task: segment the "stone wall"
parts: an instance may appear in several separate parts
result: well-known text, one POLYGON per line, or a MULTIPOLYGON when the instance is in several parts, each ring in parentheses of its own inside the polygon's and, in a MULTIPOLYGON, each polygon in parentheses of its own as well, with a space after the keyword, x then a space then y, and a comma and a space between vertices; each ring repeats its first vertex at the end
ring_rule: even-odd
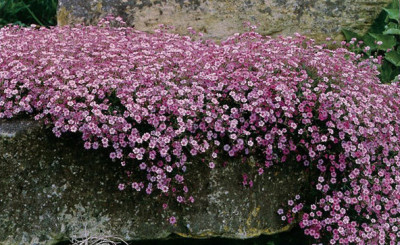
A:
POLYGON ((187 27, 191 27, 205 34, 205 38, 221 39, 235 33, 249 30, 242 24, 248 21, 258 26, 257 32, 267 35, 290 35, 297 32, 322 41, 327 37, 342 39, 341 28, 347 28, 361 33, 365 32, 384 6, 392 0, 89 0, 85 1, 77 0, 59 0, 58 13, 58 25, 77 23, 95 24, 102 17, 108 14, 122 17, 131 26, 144 31, 153 31, 160 23, 175 26, 178 33, 187 33, 187 27))
POLYGON ((40 123, 26 119, 0 120, 0 244, 51 244, 56 241, 67 240, 72 237, 82 237, 85 230, 93 234, 106 233, 129 240, 165 238, 172 234, 176 234, 186 237, 208 237, 249 238, 264 234, 272 234, 289 229, 280 219, 276 212, 281 205, 298 193, 304 193, 307 184, 305 172, 292 169, 298 164, 287 164, 274 167, 263 175, 257 177, 253 188, 244 188, 240 182, 247 163, 232 162, 225 167, 219 166, 212 170, 199 162, 192 162, 188 167, 186 181, 197 201, 189 206, 179 206, 171 204, 169 211, 162 211, 161 204, 156 195, 151 196, 135 193, 131 190, 118 191, 117 184, 125 178, 124 169, 117 163, 110 161, 106 151, 90 151, 84 150, 82 141, 78 135, 67 135, 57 138, 40 123), (178 219, 176 226, 171 226, 166 219, 171 215, 175 215, 178 219))

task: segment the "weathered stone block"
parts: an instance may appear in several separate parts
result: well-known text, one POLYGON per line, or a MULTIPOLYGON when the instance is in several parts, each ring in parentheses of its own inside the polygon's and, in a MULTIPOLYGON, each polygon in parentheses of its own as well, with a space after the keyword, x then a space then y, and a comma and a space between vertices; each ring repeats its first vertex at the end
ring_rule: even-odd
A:
POLYGON ((294 165, 284 164, 272 168, 265 174, 257 177, 253 189, 245 188, 240 184, 244 163, 232 162, 225 167, 220 166, 212 170, 203 164, 193 162, 188 168, 186 180, 197 202, 190 206, 171 206, 170 211, 161 211, 161 205, 156 196, 150 197, 127 190, 119 191, 116 184, 125 178, 124 168, 108 159, 107 151, 85 151, 78 135, 67 135, 57 138, 41 124, 27 119, 0 120, 0 244, 50 244, 55 241, 64 240, 74 236, 81 236, 85 230, 93 234, 102 231, 129 240, 164 238, 173 233, 188 237, 209 237, 248 238, 264 234, 272 234, 289 229, 280 220, 276 212, 280 205, 299 192, 303 192, 306 185, 306 175, 294 165), (175 215, 179 221, 172 227, 167 221, 168 215, 175 215))
POLYGON ((101 18, 108 14, 122 17, 131 26, 135 26, 138 30, 147 31, 152 31, 160 24, 174 25, 178 33, 187 33, 186 27, 192 27, 196 30, 204 33, 206 38, 221 39, 238 32, 243 32, 248 29, 242 24, 248 21, 258 26, 257 32, 267 35, 274 35, 278 34, 289 35, 298 32, 321 41, 328 37, 332 37, 336 39, 342 39, 341 28, 346 28, 361 33, 365 32, 384 6, 392 0, 252 0, 126 0, 90 0, 86 1, 76 0, 59 0, 58 13, 58 25, 77 23, 95 24, 101 18))

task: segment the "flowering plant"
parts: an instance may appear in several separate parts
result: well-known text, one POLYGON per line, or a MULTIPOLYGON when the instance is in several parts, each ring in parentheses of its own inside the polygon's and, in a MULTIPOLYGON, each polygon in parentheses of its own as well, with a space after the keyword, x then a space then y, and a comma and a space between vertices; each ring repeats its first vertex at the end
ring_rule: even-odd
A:
POLYGON ((400 66, 400 40, 397 35, 400 35, 400 0, 392 0, 391 2, 381 13, 369 30, 365 35, 360 35, 344 28, 342 31, 346 38, 347 44, 352 51, 362 54, 368 57, 372 55, 380 57, 382 61, 378 69, 380 73, 379 77, 382 82, 387 83, 395 82, 399 80, 400 66))
MULTIPOLYGON (((110 157, 128 169, 129 181, 119 184, 119 190, 130 188, 150 194, 154 192, 172 197, 180 204, 190 203, 195 200, 185 182, 185 173, 189 168, 186 163, 194 157, 205 160, 194 162, 214 168, 219 157, 233 157, 254 156, 258 161, 255 171, 262 175, 272 165, 293 161, 319 171, 314 185, 317 194, 311 202, 298 196, 288 202, 289 211, 278 210, 283 218, 292 221, 296 214, 301 214, 299 223, 306 233, 318 240, 323 239, 331 243, 392 244, 399 240, 400 211, 399 96, 400 88, 396 85, 384 85, 379 82, 376 59, 363 60, 357 55, 341 47, 331 50, 302 36, 270 38, 252 31, 231 36, 219 44, 157 30, 151 34, 118 25, 120 19, 109 18, 94 26, 69 26, 37 29, 8 26, 0 29, 0 118, 10 118, 23 113, 28 113, 50 125, 55 135, 60 136, 66 132, 80 132, 86 149, 111 148, 110 157), (109 21, 114 21, 114 27, 110 27, 109 21)), ((248 175, 244 175, 243 185, 252 183, 248 175)), ((175 217, 170 217, 169 222, 176 223, 175 217)))

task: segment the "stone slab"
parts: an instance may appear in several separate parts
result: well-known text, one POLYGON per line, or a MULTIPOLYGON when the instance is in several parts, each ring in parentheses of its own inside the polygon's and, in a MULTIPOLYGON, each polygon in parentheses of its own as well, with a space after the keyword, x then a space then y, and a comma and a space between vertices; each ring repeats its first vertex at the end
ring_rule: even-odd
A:
POLYGON ((109 159, 106 151, 84 150, 82 141, 78 135, 64 135, 60 138, 56 138, 49 129, 39 123, 26 119, 0 121, 0 244, 52 244, 57 241, 67 240, 73 237, 82 237, 85 231, 92 234, 105 233, 129 240, 166 238, 172 234, 195 238, 203 237, 247 238, 284 231, 290 228, 280 221, 276 211, 280 206, 299 192, 304 192, 306 185, 306 174, 290 164, 274 167, 265 174, 257 177, 253 188, 244 188, 241 184, 241 177, 247 163, 232 162, 225 167, 218 165, 213 171, 204 164, 192 162, 188 167, 186 179, 189 187, 196 198, 196 202, 190 206, 171 205, 169 211, 163 211, 157 195, 149 196, 129 190, 119 191, 116 185, 121 181, 126 180, 125 169, 109 159), (173 226, 166 221, 170 215, 176 215, 178 222, 173 226))

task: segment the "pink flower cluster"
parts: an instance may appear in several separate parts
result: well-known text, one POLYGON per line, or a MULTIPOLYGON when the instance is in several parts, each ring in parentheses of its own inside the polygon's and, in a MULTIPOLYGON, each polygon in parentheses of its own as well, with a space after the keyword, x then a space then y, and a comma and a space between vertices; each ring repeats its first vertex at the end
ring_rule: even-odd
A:
MULTIPOLYGON (((288 203, 291 215, 301 214, 300 226, 315 239, 327 239, 332 244, 393 244, 400 239, 400 185, 399 128, 400 122, 399 101, 400 88, 396 85, 383 85, 378 81, 376 65, 373 60, 364 60, 343 48, 330 50, 302 36, 271 38, 252 32, 234 35, 219 43, 169 33, 164 30, 157 30, 152 34, 138 31, 128 27, 111 27, 104 23, 98 26, 70 26, 38 29, 10 26, 0 29, 0 118, 8 118, 25 113, 33 114, 35 119, 53 125, 53 132, 58 136, 66 132, 80 132, 86 149, 111 148, 110 158, 119 162, 129 170, 130 181, 117 186, 122 190, 126 188, 173 197, 179 203, 192 203, 194 199, 185 181, 185 173, 190 167, 187 162, 197 158, 196 164, 204 164, 210 168, 218 168, 218 159, 230 157, 259 156, 255 172, 262 175, 273 164, 296 161, 305 166, 312 166, 320 171, 314 187, 319 196, 314 203, 296 204, 301 197, 297 197, 288 203)), ((244 185, 251 184, 246 175, 243 179, 244 185)), ((175 217, 171 217, 170 224, 176 223, 175 217)))

